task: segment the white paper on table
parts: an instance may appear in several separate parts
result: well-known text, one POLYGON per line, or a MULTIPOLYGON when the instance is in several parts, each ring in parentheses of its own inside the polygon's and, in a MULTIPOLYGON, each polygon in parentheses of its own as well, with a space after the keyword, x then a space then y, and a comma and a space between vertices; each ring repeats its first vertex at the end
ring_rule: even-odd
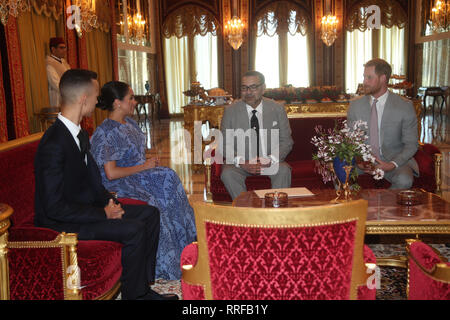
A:
POLYGON ((254 191, 257 195, 260 198, 264 198, 265 194, 268 193, 277 191, 278 192, 283 192, 288 194, 288 198, 297 197, 303 197, 314 196, 314 195, 311 191, 306 188, 302 187, 297 187, 299 188, 286 188, 274 189, 254 190, 254 191))

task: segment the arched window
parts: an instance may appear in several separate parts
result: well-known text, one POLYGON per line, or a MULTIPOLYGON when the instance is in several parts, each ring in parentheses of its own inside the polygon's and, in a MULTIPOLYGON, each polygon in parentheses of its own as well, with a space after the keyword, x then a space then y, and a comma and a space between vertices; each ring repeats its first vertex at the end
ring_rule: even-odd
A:
POLYGON ((181 113, 181 107, 189 103, 189 99, 182 93, 190 88, 190 83, 195 80, 200 82, 203 87, 207 89, 218 87, 218 49, 217 32, 219 28, 219 24, 213 14, 200 7, 192 5, 188 5, 179 8, 167 17, 163 25, 164 45, 164 61, 168 107, 171 114, 181 113))
POLYGON ((362 83, 364 64, 369 60, 373 58, 382 58, 392 65, 392 74, 405 75, 407 70, 407 59, 406 30, 407 17, 405 12, 401 6, 394 0, 381 1, 379 0, 364 0, 359 2, 349 10, 346 25, 346 39, 345 84, 346 92, 351 93, 355 93, 359 83, 362 83), (368 28, 368 19, 373 19, 372 15, 372 11, 367 9, 373 4, 381 8, 379 18, 371 21, 380 22, 371 29, 368 28))
POLYGON ((301 87, 309 86, 310 82, 310 59, 308 45, 308 29, 310 24, 310 20, 305 10, 296 5, 286 1, 277 1, 263 8, 256 16, 255 65, 255 69, 263 73, 266 79, 266 84, 268 88, 275 88, 287 85, 291 85, 297 87, 301 87))

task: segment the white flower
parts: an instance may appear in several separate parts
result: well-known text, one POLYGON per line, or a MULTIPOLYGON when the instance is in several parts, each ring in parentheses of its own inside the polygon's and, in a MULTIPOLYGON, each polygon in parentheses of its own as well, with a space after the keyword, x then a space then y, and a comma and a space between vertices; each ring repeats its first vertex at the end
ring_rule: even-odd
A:
POLYGON ((373 177, 375 180, 379 180, 383 179, 384 175, 384 171, 382 169, 378 168, 376 169, 372 172, 373 177))

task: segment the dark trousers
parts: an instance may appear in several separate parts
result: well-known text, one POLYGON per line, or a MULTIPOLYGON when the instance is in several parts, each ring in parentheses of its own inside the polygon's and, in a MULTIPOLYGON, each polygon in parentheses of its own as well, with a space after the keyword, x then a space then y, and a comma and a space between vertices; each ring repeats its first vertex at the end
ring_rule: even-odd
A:
POLYGON ((159 239, 160 221, 159 210, 154 207, 146 205, 122 205, 125 212, 121 219, 111 219, 96 223, 82 225, 78 234, 79 240, 101 240, 114 241, 123 244, 121 261, 123 270, 121 278, 122 290, 122 299, 134 299, 145 294, 149 287, 149 283, 154 281, 155 275, 156 257, 159 239))

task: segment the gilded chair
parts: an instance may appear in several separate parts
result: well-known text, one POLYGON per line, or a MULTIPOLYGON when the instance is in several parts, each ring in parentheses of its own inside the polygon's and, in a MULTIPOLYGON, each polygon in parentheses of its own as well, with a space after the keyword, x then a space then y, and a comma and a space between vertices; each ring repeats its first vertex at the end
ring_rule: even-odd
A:
MULTIPOLYGON (((35 188, 34 169, 34 157, 43 132, 0 144, 0 221, 0 300, 27 300, 96 299, 101 300, 114 298, 120 290, 120 278, 122 270, 121 259, 121 244, 116 242, 93 240, 86 241, 78 240, 76 234, 68 234, 34 226, 34 192, 35 188)), ((133 199, 118 199, 122 204, 146 204, 144 202, 133 199)))
POLYGON ((341 204, 299 208, 244 208, 216 205, 204 202, 194 202, 198 242, 188 245, 184 250, 181 257, 182 277, 182 290, 184 299, 266 300, 315 299, 374 299, 376 291, 369 278, 375 269, 375 257, 368 247, 364 246, 365 223, 367 211, 367 203, 364 199, 341 204), (366 257, 367 266, 362 256, 366 257))
POLYGON ((445 258, 440 255, 439 251, 418 240, 406 240, 407 244, 406 248, 408 256, 408 287, 407 292, 409 300, 450 300, 450 264, 445 258))

